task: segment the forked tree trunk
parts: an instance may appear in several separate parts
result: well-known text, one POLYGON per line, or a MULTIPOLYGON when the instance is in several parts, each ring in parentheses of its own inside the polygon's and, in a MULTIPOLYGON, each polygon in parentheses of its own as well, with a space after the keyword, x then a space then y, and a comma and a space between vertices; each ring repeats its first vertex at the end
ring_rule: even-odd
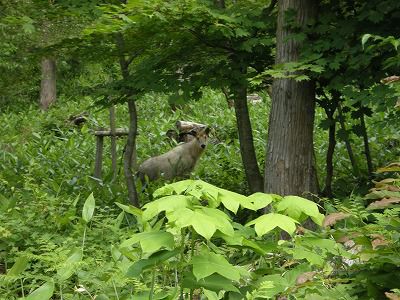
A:
POLYGON ((253 138, 252 130, 247 103, 247 88, 244 86, 236 86, 233 93, 234 95, 234 106, 239 137, 240 149, 243 164, 247 181, 249 188, 252 193, 263 191, 263 180, 257 161, 253 138))
POLYGON ((47 57, 43 57, 41 63, 41 70, 42 74, 40 94, 40 101, 39 105, 42 110, 47 110, 51 104, 56 101, 56 63, 54 59, 47 57))
MULTIPOLYGON (((315 170, 313 163, 313 132, 315 105, 315 85, 313 81, 303 81, 297 82, 292 79, 276 79, 273 83, 273 90, 272 105, 269 122, 264 185, 265 192, 286 195, 303 195, 308 192, 314 194, 318 191, 315 170)), ((292 32, 285 19, 286 13, 292 10, 296 12, 296 18, 298 25, 303 27, 317 15, 317 2, 313 0, 280 0, 278 5, 277 44, 276 64, 298 61, 302 44, 291 37, 292 32)))

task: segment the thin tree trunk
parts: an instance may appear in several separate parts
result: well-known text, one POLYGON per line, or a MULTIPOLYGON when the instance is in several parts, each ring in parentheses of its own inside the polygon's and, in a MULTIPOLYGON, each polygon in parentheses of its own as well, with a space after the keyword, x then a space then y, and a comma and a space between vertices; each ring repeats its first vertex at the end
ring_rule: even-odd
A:
POLYGON ((249 114, 247 103, 247 88, 244 86, 236 86, 234 89, 234 105, 239 138, 241 155, 247 182, 252 193, 263 191, 263 180, 257 161, 253 140, 252 129, 249 114))
POLYGON ((133 167, 132 161, 132 157, 134 154, 134 150, 136 147, 137 123, 137 116, 136 105, 134 100, 130 100, 128 103, 129 114, 130 122, 129 131, 126 144, 124 156, 124 172, 126 180, 128 191, 128 196, 130 201, 134 206, 139 207, 138 197, 134 177, 134 175, 132 171, 133 167))
POLYGON ((330 123, 328 131, 328 147, 326 155, 326 171, 325 186, 322 195, 323 195, 329 198, 333 198, 332 186, 333 174, 334 170, 333 165, 333 158, 336 142, 336 123, 333 117, 335 110, 334 108, 326 108, 325 111, 327 115, 328 119, 330 123))
MULTIPOLYGON (((233 105, 235 109, 236 119, 239 137, 241 156, 246 178, 251 193, 263 191, 263 179, 258 164, 254 144, 251 124, 249 114, 247 103, 247 86, 238 79, 237 82, 227 91, 224 87, 222 90, 227 100, 229 108, 231 106, 231 102, 229 98, 230 93, 233 93, 233 105)), ((235 56, 232 66, 235 68, 239 68, 239 72, 246 76, 247 66, 243 66, 235 56)), ((214 0, 214 6, 220 9, 225 9, 225 0, 214 0)))
MULTIPOLYGON (((286 195, 303 195, 307 193, 316 194, 318 190, 313 158, 313 132, 315 105, 315 85, 313 81, 302 81, 298 82, 292 79, 276 79, 273 83, 273 90, 272 105, 270 114, 266 155, 265 177, 264 188, 265 192, 286 195)), ((286 12, 290 10, 296 11, 298 25, 303 27, 313 18, 317 16, 317 2, 313 0, 283 0, 278 2, 277 51, 276 64, 298 61, 300 51, 302 44, 291 37, 293 33, 285 21, 286 12)))
MULTIPOLYGON (((124 161, 124 172, 126 180, 128 192, 128 197, 130 201, 134 206, 138 207, 139 205, 138 197, 134 178, 132 170, 136 168, 136 147, 137 125, 137 113, 135 101, 131 99, 133 95, 128 91, 128 108, 130 119, 129 131, 127 141, 125 148, 124 161)), ((116 42, 117 48, 119 52, 119 60, 122 76, 125 82, 129 80, 129 64, 125 57, 124 53, 125 45, 124 39, 122 33, 118 32, 116 35, 116 42)))
POLYGON ((116 129, 115 114, 115 106, 113 105, 109 108, 110 122, 111 142, 111 160, 112 164, 113 180, 115 180, 117 173, 117 160, 116 141, 116 137, 115 133, 116 129))
POLYGON ((359 170, 358 166, 356 162, 350 141, 347 129, 346 128, 344 117, 340 101, 338 99, 338 116, 339 122, 344 133, 344 140, 351 164, 352 165, 353 175, 358 177, 360 173, 359 170))
POLYGON ((56 101, 56 63, 54 59, 47 57, 43 57, 41 63, 41 67, 42 77, 41 81, 40 100, 40 108, 43 110, 47 110, 51 104, 56 101))
POLYGON ((368 172, 369 177, 372 177, 373 173, 373 165, 370 150, 369 146, 368 135, 364 117, 364 115, 363 113, 360 117, 360 119, 362 130, 364 145, 364 150, 367 162, 368 172))

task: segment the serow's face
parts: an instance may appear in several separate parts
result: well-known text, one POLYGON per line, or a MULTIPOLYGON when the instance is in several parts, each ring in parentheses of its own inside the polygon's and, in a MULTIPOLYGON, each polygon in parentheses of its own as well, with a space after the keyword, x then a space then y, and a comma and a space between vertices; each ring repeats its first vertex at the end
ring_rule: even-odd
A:
POLYGON ((206 147, 208 138, 209 129, 207 128, 205 128, 197 133, 196 136, 197 141, 200 147, 204 149, 206 147))

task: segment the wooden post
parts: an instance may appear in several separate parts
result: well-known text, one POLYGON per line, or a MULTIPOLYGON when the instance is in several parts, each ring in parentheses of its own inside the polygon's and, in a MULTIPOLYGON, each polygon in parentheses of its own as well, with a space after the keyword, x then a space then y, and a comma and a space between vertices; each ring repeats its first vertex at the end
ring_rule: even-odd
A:
POLYGON ((95 162, 94 177, 100 179, 101 179, 102 171, 102 165, 103 147, 103 140, 104 136, 100 135, 97 135, 96 138, 96 155, 95 162))
MULTIPOLYGON (((102 171, 102 162, 103 150, 104 138, 105 136, 109 136, 116 139, 117 137, 126 136, 128 135, 128 130, 123 128, 114 128, 114 132, 112 132, 112 130, 103 129, 99 130, 93 132, 96 137, 96 157, 95 162, 94 177, 100 179, 101 179, 102 171)), ((116 158, 116 153, 115 156, 116 158)))
POLYGON ((110 116, 110 122, 111 142, 111 158, 112 164, 113 180, 115 180, 117 173, 117 161, 116 142, 116 130, 115 125, 116 127, 115 120, 115 105, 111 106, 109 110, 110 116))

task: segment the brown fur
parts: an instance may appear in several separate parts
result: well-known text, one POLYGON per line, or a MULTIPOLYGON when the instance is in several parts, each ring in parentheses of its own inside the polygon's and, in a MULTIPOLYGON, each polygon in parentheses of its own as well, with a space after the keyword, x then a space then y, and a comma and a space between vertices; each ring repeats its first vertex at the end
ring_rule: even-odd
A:
POLYGON ((204 150, 207 143, 209 128, 204 128, 195 133, 195 138, 188 142, 181 144, 164 154, 150 158, 143 162, 139 167, 138 176, 144 184, 146 176, 151 181, 155 180, 161 177, 167 180, 171 180, 178 177, 183 177, 190 174, 204 150))

